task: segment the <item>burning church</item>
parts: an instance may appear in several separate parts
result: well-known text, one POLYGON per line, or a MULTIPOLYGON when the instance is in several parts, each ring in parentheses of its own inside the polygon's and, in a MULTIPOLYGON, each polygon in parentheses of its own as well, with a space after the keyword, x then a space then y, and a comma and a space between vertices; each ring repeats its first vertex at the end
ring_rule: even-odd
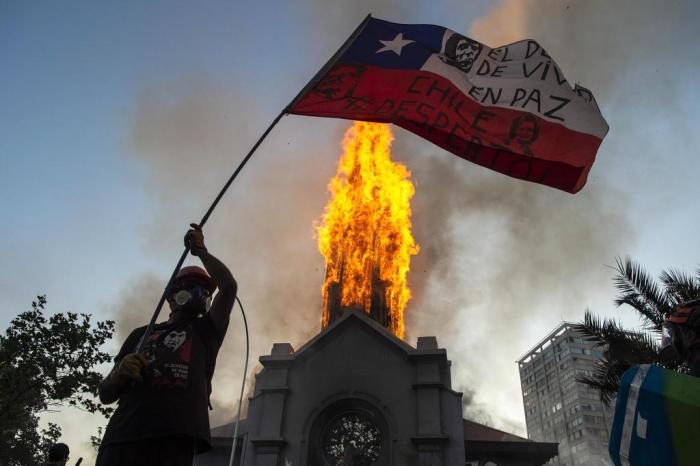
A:
MULTIPOLYGON (((336 176, 329 185, 332 197, 317 228, 320 251, 326 261, 326 278, 322 288, 323 307, 320 333, 295 350, 290 343, 273 343, 271 353, 258 358, 264 369, 255 375, 254 389, 248 401, 247 418, 240 421, 233 464, 250 466, 403 465, 541 465, 557 454, 557 444, 533 442, 462 418, 462 395, 451 387, 451 361, 434 336, 419 337, 415 347, 405 342, 403 314, 411 295, 406 279, 411 257, 420 250, 411 235, 410 200, 414 192, 407 168, 390 160, 391 133, 387 124, 356 123, 345 136, 344 151, 336 176)), ((229 464, 234 424, 212 428, 212 450, 197 459, 198 466, 229 464)))

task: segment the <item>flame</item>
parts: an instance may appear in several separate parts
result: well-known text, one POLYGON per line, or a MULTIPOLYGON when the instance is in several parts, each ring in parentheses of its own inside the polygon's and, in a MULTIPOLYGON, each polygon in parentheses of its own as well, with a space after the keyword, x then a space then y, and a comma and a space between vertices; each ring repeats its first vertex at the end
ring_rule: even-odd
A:
POLYGON ((346 132, 342 143, 344 151, 335 176, 328 185, 331 196, 317 231, 320 251, 326 261, 326 279, 322 289, 324 301, 322 325, 327 326, 329 321, 328 294, 330 285, 340 282, 342 291, 341 306, 360 306, 369 314, 373 282, 377 273, 386 290, 385 297, 389 313, 388 329, 401 339, 404 334, 404 310, 411 296, 406 279, 411 257, 420 249, 412 237, 410 200, 415 193, 408 168, 391 160, 390 148, 393 137, 389 125, 356 121, 346 132))

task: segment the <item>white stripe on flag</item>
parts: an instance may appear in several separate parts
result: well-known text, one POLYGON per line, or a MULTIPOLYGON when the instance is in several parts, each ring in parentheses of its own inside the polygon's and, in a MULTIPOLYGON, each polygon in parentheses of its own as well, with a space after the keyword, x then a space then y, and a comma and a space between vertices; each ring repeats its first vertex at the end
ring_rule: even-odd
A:
POLYGON ((523 40, 493 49, 479 42, 446 28, 442 41, 440 53, 433 53, 420 69, 437 74, 449 80, 469 98, 483 105, 506 108, 532 113, 545 120, 562 125, 572 130, 602 138, 607 134, 608 126, 603 118, 592 94, 577 84, 573 88, 556 63, 536 41, 523 40), (470 69, 466 72, 454 66, 454 61, 447 58, 446 43, 455 35, 479 47, 470 69))
POLYGON ((634 423, 640 389, 649 370, 650 365, 641 365, 630 385, 629 392, 625 409, 625 416, 623 424, 623 428, 621 437, 620 452, 620 460, 623 465, 629 466, 629 452, 631 444, 634 423))

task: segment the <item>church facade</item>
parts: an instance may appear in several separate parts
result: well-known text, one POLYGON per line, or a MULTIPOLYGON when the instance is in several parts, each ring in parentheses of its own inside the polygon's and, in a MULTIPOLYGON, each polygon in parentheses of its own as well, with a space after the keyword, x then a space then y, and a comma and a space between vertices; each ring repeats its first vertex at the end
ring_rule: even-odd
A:
MULTIPOLYGON (((234 464, 249 466, 358 466, 420 465, 521 466, 541 465, 557 454, 557 444, 535 442, 462 419, 462 394, 453 390, 451 384, 451 365, 445 349, 439 348, 435 337, 420 337, 415 348, 397 338, 377 322, 361 311, 345 308, 330 325, 296 351, 287 343, 274 343, 271 354, 259 357, 264 368, 256 375, 253 395, 249 398, 248 419, 241 420, 234 464)), ((198 457, 198 466, 228 465, 232 445, 233 425, 228 424, 212 429, 212 450, 198 457)))

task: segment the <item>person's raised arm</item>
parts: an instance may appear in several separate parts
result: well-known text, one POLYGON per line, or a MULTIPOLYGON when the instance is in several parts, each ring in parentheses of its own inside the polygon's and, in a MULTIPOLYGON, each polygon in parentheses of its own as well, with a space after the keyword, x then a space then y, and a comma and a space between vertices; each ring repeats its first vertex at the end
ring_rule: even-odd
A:
POLYGON ((191 224, 192 228, 187 233, 185 237, 185 244, 189 247, 192 254, 200 258, 204 267, 217 285, 218 292, 213 300, 209 313, 214 325, 222 336, 225 334, 229 321, 230 313, 236 297, 237 289, 237 284, 233 276, 227 267, 217 258, 209 253, 205 245, 202 230, 195 224, 191 224))

